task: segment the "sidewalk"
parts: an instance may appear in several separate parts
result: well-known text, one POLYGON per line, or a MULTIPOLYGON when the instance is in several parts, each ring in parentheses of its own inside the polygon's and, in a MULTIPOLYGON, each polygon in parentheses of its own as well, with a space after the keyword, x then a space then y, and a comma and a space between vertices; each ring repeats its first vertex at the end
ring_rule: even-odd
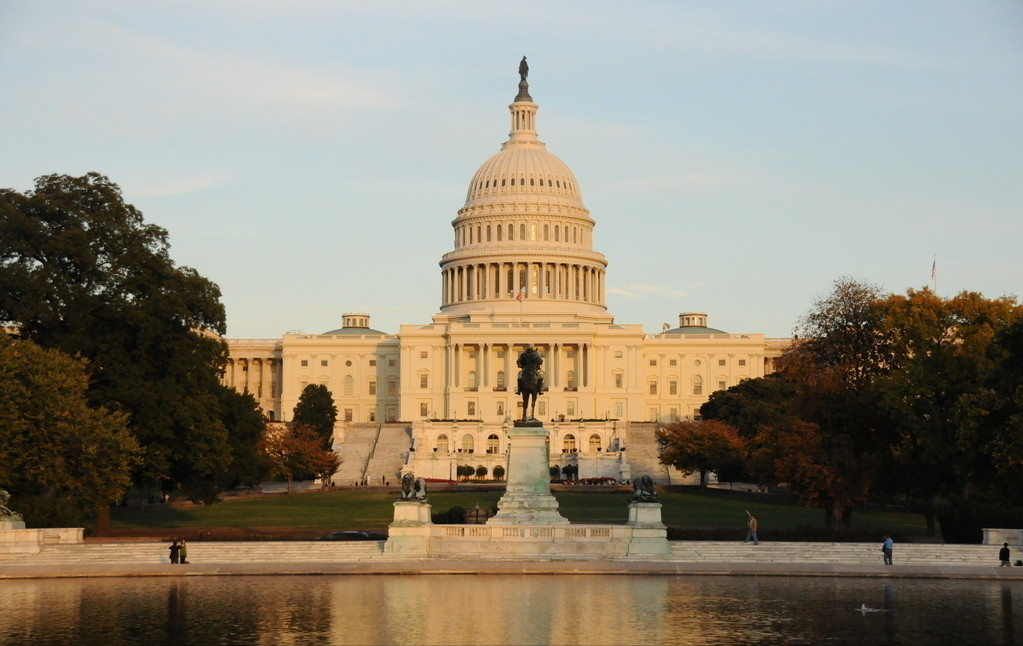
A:
POLYGON ((989 579, 1023 582, 1023 567, 1002 568, 994 566, 954 565, 900 565, 824 563, 782 563, 752 562, 730 563, 662 561, 546 561, 539 560, 503 561, 420 559, 375 559, 362 561, 304 562, 192 563, 184 565, 136 563, 40 564, 0 562, 0 579, 103 577, 141 577, 160 576, 183 577, 209 576, 306 575, 514 574, 623 574, 762 576, 862 577, 895 578, 989 579))

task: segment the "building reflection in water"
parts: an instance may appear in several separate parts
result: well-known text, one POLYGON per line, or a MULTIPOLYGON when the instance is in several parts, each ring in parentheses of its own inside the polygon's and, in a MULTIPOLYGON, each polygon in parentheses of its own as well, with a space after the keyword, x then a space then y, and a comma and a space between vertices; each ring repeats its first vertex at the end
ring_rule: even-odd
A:
POLYGON ((831 578, 615 575, 507 575, 388 575, 7 580, 0 585, 0 643, 9 646, 79 643, 130 644, 527 644, 657 644, 809 643, 854 644, 1011 644, 1022 630, 1023 583, 984 581, 831 578))

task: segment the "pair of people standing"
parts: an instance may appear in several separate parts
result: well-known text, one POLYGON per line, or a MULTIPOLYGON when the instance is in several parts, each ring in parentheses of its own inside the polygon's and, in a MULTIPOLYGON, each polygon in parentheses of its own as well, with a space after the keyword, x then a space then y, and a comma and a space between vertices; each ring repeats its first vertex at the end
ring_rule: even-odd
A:
POLYGON ((188 564, 187 557, 187 542, 183 539, 179 541, 175 539, 169 549, 170 553, 170 560, 172 564, 188 564))

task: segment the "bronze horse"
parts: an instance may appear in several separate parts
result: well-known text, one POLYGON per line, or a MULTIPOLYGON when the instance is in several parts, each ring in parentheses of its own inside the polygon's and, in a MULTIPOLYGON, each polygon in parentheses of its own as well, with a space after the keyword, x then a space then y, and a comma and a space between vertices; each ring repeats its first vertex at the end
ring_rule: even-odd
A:
POLYGON ((518 378, 518 392, 522 395, 523 407, 523 421, 535 419, 535 411, 536 399, 543 390, 543 378, 540 368, 544 360, 533 347, 529 346, 519 357, 517 364, 521 369, 518 378))

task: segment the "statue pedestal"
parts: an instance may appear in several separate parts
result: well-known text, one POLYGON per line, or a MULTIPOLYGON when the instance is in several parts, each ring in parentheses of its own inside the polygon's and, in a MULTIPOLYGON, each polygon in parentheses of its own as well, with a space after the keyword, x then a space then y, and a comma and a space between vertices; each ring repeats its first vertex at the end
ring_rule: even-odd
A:
POLYGON ((497 504, 499 512, 485 523, 492 526, 523 525, 543 526, 554 525, 566 525, 570 523, 558 511, 558 502, 550 492, 549 453, 547 445, 548 432, 538 420, 516 421, 513 428, 508 430, 509 448, 506 491, 497 504))
POLYGON ((0 530, 21 530, 26 528, 26 525, 24 521, 19 519, 8 519, 0 519, 0 530))
POLYGON ((388 529, 388 538, 383 549, 387 553, 417 555, 424 555, 428 553, 432 523, 431 506, 428 502, 415 500, 399 500, 394 502, 394 519, 388 529))
POLYGON ((634 502, 629 504, 629 519, 627 525, 633 529, 628 549, 628 556, 668 556, 670 552, 670 547, 667 541, 666 527, 662 521, 661 512, 662 504, 654 502, 634 502))

